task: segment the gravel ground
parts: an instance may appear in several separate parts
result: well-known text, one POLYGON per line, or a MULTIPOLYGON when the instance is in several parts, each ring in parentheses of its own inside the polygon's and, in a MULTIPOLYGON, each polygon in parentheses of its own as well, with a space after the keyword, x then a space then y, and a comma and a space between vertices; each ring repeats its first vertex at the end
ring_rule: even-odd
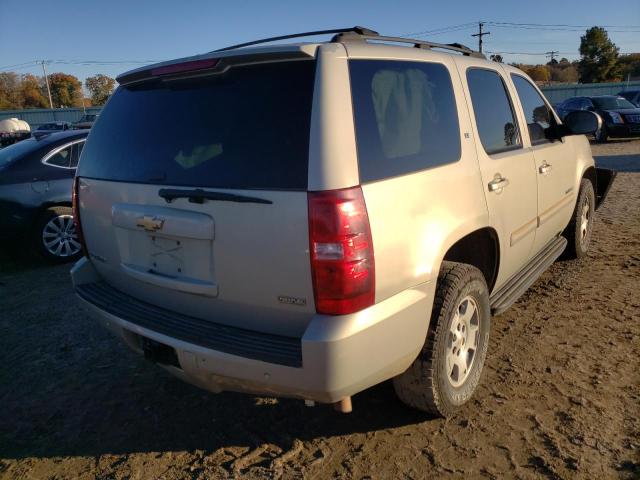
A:
POLYGON ((640 152, 640 141, 622 141, 593 146, 599 165, 623 165, 630 173, 621 173, 598 214, 591 253, 583 262, 557 262, 509 311, 493 319, 489 351, 482 383, 463 418, 448 421, 430 418, 400 405, 387 382, 354 397, 354 413, 342 416, 326 405, 308 409, 299 401, 227 393, 213 395, 182 383, 130 351, 87 318, 77 306, 69 281, 68 266, 46 267, 24 253, 0 256, 0 478, 202 479, 209 478, 505 478, 640 478, 640 177, 640 152))

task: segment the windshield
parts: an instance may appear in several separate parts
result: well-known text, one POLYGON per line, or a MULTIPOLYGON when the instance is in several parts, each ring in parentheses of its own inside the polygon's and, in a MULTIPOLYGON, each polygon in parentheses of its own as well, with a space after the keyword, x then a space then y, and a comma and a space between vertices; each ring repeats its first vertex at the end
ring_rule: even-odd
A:
POLYGON ((197 78, 179 79, 168 81, 157 80, 118 88, 103 111, 84 149, 78 172, 79 176, 110 180, 173 185, 249 189, 307 190, 307 183, 310 124, 315 68, 314 60, 258 64, 231 68, 226 73, 197 78))
POLYGON ((625 109, 631 109, 636 108, 633 104, 624 98, 620 97, 603 97, 601 98, 592 98, 592 100, 598 108, 602 110, 625 109))

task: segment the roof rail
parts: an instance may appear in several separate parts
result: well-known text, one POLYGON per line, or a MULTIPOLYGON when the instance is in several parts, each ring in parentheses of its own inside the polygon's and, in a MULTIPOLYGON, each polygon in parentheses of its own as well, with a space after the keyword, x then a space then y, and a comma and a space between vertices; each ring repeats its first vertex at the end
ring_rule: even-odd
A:
POLYGON ((213 52, 221 52, 249 46, 281 40, 328 34, 341 34, 349 32, 358 35, 378 35, 378 32, 362 27, 357 26, 345 28, 314 31, 292 34, 267 38, 244 43, 239 44, 215 50, 213 52))
POLYGON ((244 47, 276 41, 297 38, 328 34, 334 34, 331 42, 346 43, 360 41, 365 42, 369 40, 384 42, 411 44, 416 48, 431 49, 440 49, 454 51, 464 55, 479 58, 486 58, 482 53, 475 51, 470 48, 458 43, 444 44, 415 39, 399 37, 383 36, 373 30, 359 26, 345 28, 314 31, 286 35, 267 38, 235 45, 216 50, 213 52, 220 52, 232 50, 244 47))
POLYGON ((463 45, 459 43, 444 44, 422 40, 400 37, 394 37, 384 36, 377 34, 372 35, 367 33, 360 34, 352 32, 343 32, 334 36, 332 41, 336 42, 345 43, 356 41, 364 41, 371 40, 383 42, 413 44, 414 48, 433 49, 440 49, 454 51, 469 56, 486 59, 483 54, 463 45))

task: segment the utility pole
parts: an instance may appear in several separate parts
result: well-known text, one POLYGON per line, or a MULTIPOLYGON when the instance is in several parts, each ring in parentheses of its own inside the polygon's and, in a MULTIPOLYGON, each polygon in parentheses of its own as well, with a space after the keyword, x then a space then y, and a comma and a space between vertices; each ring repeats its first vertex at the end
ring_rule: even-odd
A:
POLYGON ((53 107, 51 93, 48 78, 45 65, 44 59, 41 63, 43 70, 46 85, 47 89, 50 106, 51 110, 53 107))
POLYGON ((484 35, 488 35, 492 32, 483 32, 483 27, 485 23, 486 22, 478 22, 479 28, 479 33, 470 35, 477 38, 478 36, 478 49, 481 54, 483 52, 482 48, 483 42, 482 38, 484 35))
POLYGON ((553 63, 554 59, 559 55, 559 51, 548 51, 550 52, 545 52, 546 57, 551 59, 549 63, 553 63))

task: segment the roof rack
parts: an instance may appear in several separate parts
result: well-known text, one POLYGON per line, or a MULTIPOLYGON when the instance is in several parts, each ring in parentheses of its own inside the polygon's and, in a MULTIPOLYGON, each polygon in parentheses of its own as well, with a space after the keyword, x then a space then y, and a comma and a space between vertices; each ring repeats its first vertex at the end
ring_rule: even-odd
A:
POLYGON ((445 44, 401 37, 383 36, 373 30, 359 26, 345 28, 314 31, 286 35, 267 38, 235 45, 216 50, 213 52, 220 52, 227 51, 249 46, 289 39, 330 34, 334 34, 331 41, 339 43, 360 42, 365 42, 369 40, 384 42, 411 44, 416 48, 431 49, 440 49, 454 51, 464 55, 479 58, 486 58, 483 54, 458 43, 445 44))

